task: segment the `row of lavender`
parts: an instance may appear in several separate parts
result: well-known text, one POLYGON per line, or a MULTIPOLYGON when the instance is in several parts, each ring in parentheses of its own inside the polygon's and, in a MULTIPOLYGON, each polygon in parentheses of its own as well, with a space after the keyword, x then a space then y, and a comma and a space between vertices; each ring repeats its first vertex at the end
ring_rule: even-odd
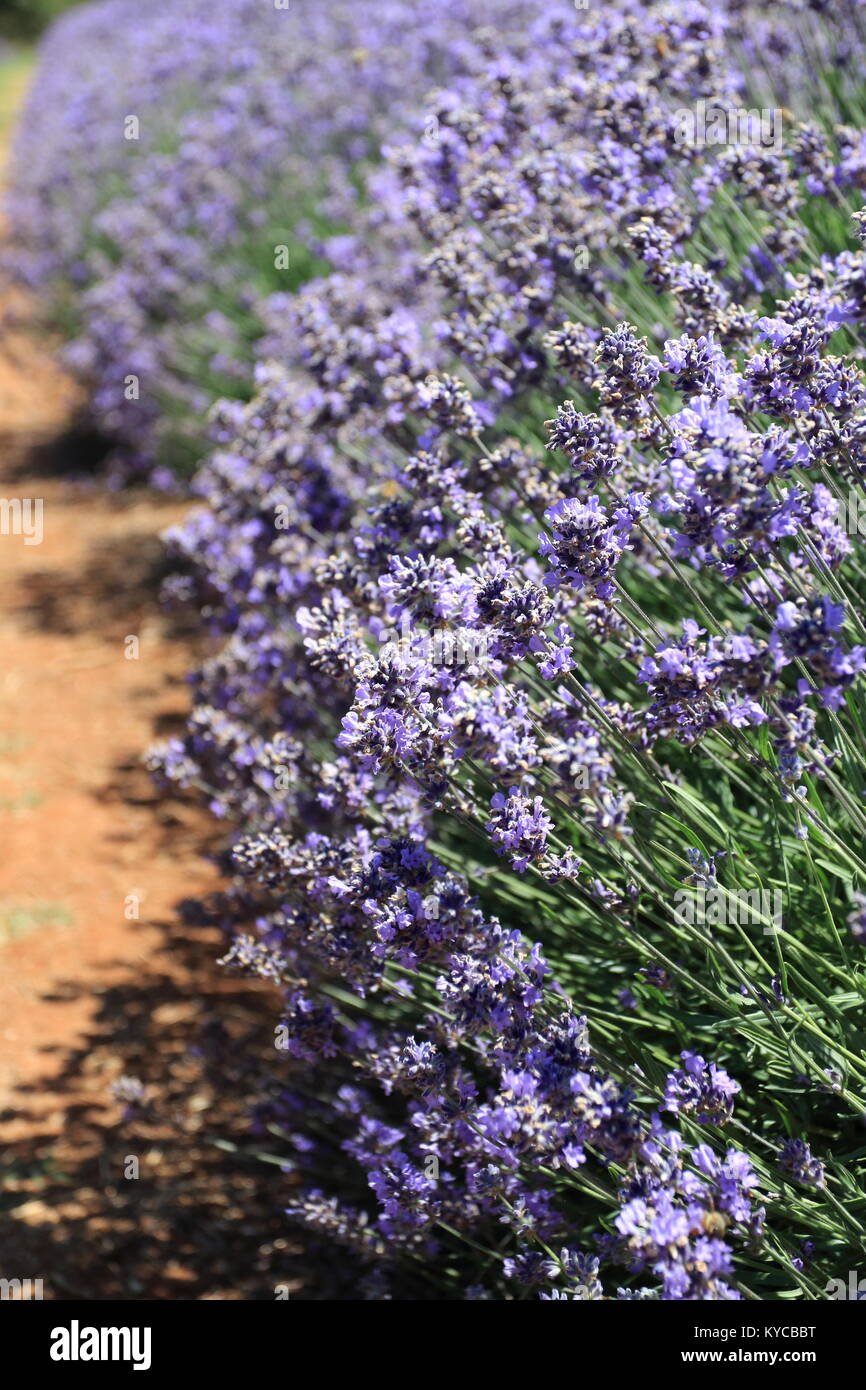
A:
POLYGON ((812 31, 813 58, 778 54, 786 34, 734 14, 711 28, 703 11, 659 6, 596 18, 548 9, 517 46, 488 43, 480 75, 432 100, 423 141, 390 154, 401 189, 392 217, 418 227, 428 253, 381 263, 381 226, 346 249, 343 271, 282 304, 281 364, 264 367, 253 406, 224 414, 225 447, 202 477, 210 508, 179 540, 228 639, 201 677, 191 736, 164 759, 168 774, 206 787, 216 810, 252 830, 236 845, 233 963, 281 982, 286 999, 277 1037, 302 1064, 289 1085, 276 1069, 260 1117, 312 1184, 290 1210, 314 1229, 344 1241, 371 1270, 370 1292, 451 1288, 474 1295, 729 1297, 741 1293, 817 1295, 858 1262, 864 1071, 859 1040, 863 781, 857 677, 863 662, 856 548, 837 501, 859 497, 863 393, 858 365, 863 265, 849 211, 862 203, 861 133, 790 123, 781 149, 678 142, 682 113, 710 94, 735 104, 750 57, 790 57, 792 91, 823 67, 837 103, 857 101, 832 33, 812 31))
POLYGON ((227 963, 275 982, 283 1000, 256 1045, 212 1039, 216 1069, 254 1096, 263 1152, 282 1161, 288 1215, 345 1257, 368 1297, 632 1299, 822 1298, 862 1262, 866 855, 861 527, 866 414, 862 369, 866 268, 855 215, 866 200, 866 123, 857 76, 863 6, 642 4, 524 6, 521 24, 448 41, 460 60, 389 142, 330 251, 332 273, 268 302, 253 399, 222 405, 213 424, 221 443, 196 480, 206 505, 171 541, 187 570, 170 588, 208 614, 219 650, 197 673, 190 730, 154 758, 159 774, 200 791, 232 830, 231 889, 213 907, 228 933, 227 963))
POLYGON ((527 7, 519 0, 456 0, 427 15, 411 0, 379 0, 375 6, 313 0, 172 0, 143 12, 138 0, 104 0, 68 12, 48 33, 13 153, 13 192, 7 204, 15 243, 6 269, 38 289, 53 320, 71 340, 66 360, 88 385, 93 422, 114 446, 115 477, 143 475, 162 487, 189 473, 207 448, 206 409, 219 395, 248 393, 253 346, 262 333, 263 303, 277 290, 294 287, 320 265, 321 238, 352 222, 362 175, 394 121, 417 119, 423 91, 463 68, 469 33, 489 16, 503 33, 527 7))

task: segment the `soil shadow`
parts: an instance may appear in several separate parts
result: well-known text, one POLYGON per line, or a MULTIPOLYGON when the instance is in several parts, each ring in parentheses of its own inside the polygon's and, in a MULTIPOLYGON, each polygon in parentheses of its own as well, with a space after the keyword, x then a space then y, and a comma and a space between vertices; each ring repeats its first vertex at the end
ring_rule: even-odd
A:
POLYGON ((7 523, 0 534, 0 1154, 0 1278, 42 1280, 45 1299, 273 1299, 278 1284, 293 1296, 320 1297, 302 1270, 302 1251, 282 1214, 293 1180, 276 1165, 255 1160, 250 1108, 257 1095, 248 1075, 233 1071, 238 1057, 273 1058, 274 994, 228 976, 215 963, 224 946, 216 927, 194 925, 177 904, 219 893, 220 881, 212 860, 222 846, 222 829, 193 803, 158 792, 142 764, 148 745, 181 729, 190 698, 186 675, 199 656, 185 627, 161 611, 157 593, 168 566, 159 533, 185 516, 188 505, 137 489, 113 494, 80 475, 100 462, 78 427, 80 393, 57 367, 53 346, 29 334, 0 354, 0 492, 9 518, 39 503, 40 533, 7 523), (145 1101, 131 1108, 111 1091, 120 1078, 133 1078, 145 1101))

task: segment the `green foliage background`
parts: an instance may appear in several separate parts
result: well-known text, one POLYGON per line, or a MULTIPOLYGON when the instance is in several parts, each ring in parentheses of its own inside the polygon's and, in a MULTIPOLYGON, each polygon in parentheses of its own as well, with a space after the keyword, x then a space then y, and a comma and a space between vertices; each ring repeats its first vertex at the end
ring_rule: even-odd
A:
POLYGON ((31 39, 35 37, 62 12, 81 0, 0 0, 0 38, 13 39, 31 39))

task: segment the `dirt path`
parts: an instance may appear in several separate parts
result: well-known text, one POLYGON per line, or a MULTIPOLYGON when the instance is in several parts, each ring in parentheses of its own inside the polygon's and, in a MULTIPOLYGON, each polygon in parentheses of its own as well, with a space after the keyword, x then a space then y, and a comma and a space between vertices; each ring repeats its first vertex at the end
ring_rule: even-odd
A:
POLYGON ((45 340, 19 330, 0 341, 0 530, 0 690, 0 1219, 0 1276, 44 1279, 45 1298, 273 1298, 277 1279, 296 1287, 274 1168, 226 1158, 210 1135, 249 1140, 242 1083, 233 1102, 211 1081, 213 1065, 230 1072, 231 1039, 242 1033, 268 1040, 268 1017, 257 989, 228 979, 213 964, 222 944, 214 928, 181 926, 175 905, 219 887, 202 854, 216 843, 214 827, 197 809, 156 795, 140 760, 149 743, 179 726, 189 698, 184 676, 193 661, 189 644, 170 630, 156 599, 162 556, 159 533, 186 510, 140 490, 115 496, 62 476, 73 455, 77 394, 45 340), (130 1128, 110 1083, 130 1073, 147 1086, 147 1103, 130 1128), (130 1154, 140 1163, 136 1181, 125 1178, 130 1154), (14 533, 18 502, 26 535, 14 533))
MULTIPOLYGON (((32 307, 7 289, 2 308, 23 320, 22 328, 5 328, 0 348, 0 835, 0 1114, 22 1084, 32 1086, 53 1072, 56 1048, 81 1036, 94 1015, 96 996, 69 989, 69 980, 106 983, 114 962, 128 968, 148 959, 158 944, 153 922, 165 918, 177 900, 215 887, 175 809, 156 812, 156 799, 141 771, 141 754, 158 732, 179 723, 188 703, 183 678, 192 661, 188 647, 170 639, 156 598, 161 553, 159 533, 188 509, 141 491, 112 496, 94 482, 70 483, 62 472, 81 463, 82 447, 74 425, 81 406, 80 391, 58 366, 55 347, 29 325, 32 307)), ((20 101, 25 88, 18 70, 11 91, 20 101)), ((198 815, 191 817, 200 838, 203 823, 198 815)))
POLYGON ((197 853, 201 817, 177 808, 160 808, 140 768, 142 753, 157 732, 177 723, 189 702, 182 677, 191 660, 185 645, 169 640, 156 603, 160 530, 184 510, 141 495, 118 499, 31 471, 71 392, 50 361, 31 346, 19 359, 24 377, 0 354, 0 438, 3 498, 42 506, 43 540, 31 545, 23 535, 0 535, 0 832, 4 841, 0 875, 0 1109, 22 1082, 32 1085, 53 1071, 55 1048, 80 1036, 93 1016, 96 998, 70 996, 68 981, 110 982, 113 963, 135 968, 152 955, 159 941, 152 922, 166 919, 177 900, 215 886, 197 853), (138 659, 126 658, 130 637, 138 643, 138 659))

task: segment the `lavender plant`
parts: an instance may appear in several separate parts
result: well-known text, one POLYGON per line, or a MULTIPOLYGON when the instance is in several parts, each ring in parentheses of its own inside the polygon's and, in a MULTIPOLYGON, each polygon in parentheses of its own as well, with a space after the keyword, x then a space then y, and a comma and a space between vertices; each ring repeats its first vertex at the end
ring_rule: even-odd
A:
POLYGON ((488 1299, 813 1299, 863 1259, 864 1058, 864 586, 860 541, 864 469, 864 118, 857 69, 863 5, 618 3, 593 12, 558 3, 530 6, 516 31, 483 30, 462 48, 460 65, 402 130, 395 112, 384 167, 370 172, 330 274, 272 300, 252 398, 222 403, 213 419, 219 446, 195 480, 204 505, 169 541, 185 567, 170 583, 173 598, 198 603, 214 635, 214 653, 196 673, 189 731, 152 756, 157 774, 199 791, 228 827, 225 963, 275 984, 273 1065, 247 1059, 260 1151, 288 1176, 275 1182, 290 1218, 354 1264, 365 1296, 488 1299))
MULTIPOLYGON (((117 481, 142 472, 160 487, 189 474, 207 446, 206 412, 216 397, 247 393, 254 344, 264 331, 267 299, 328 265, 323 239, 354 222, 362 172, 375 158, 389 122, 416 109, 427 86, 461 70, 466 39, 490 8, 481 0, 458 0, 444 8, 419 7, 410 0, 383 0, 374 7, 299 0, 284 5, 268 0, 172 0, 144 12, 136 0, 104 0, 67 13, 48 33, 15 145, 9 213, 13 243, 6 268, 38 291, 52 321, 71 339, 66 360, 87 385, 93 421, 114 445, 117 481)), ((507 29, 527 8, 520 0, 500 0, 496 19, 507 29)))

